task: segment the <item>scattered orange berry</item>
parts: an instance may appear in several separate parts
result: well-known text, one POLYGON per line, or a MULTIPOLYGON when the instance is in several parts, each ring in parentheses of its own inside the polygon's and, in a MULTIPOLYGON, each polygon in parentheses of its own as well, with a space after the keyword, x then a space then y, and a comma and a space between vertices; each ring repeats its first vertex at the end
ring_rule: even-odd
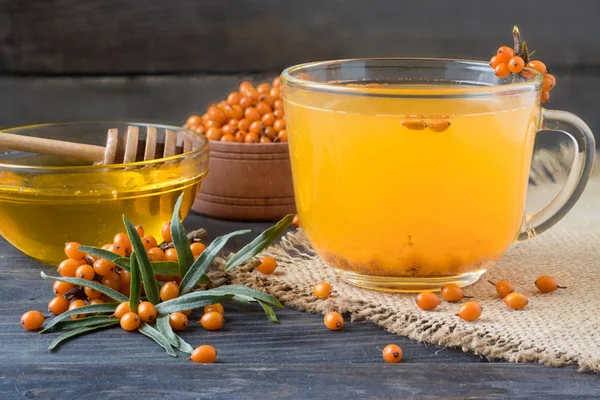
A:
POLYGON ((94 271, 99 275, 105 277, 103 276, 108 276, 115 272, 115 264, 105 259, 99 259, 94 262, 93 267, 94 271))
POLYGON ((219 303, 214 304, 208 305, 204 307, 204 312, 205 314, 211 312, 217 312, 221 314, 222 315, 224 315, 224 310, 223 306, 219 303))
POLYGON ((465 297, 462 288, 454 284, 445 284, 441 289, 441 295, 443 299, 449 302, 457 302, 461 300, 465 297))
POLYGON ((194 349, 191 355, 188 359, 196 363, 212 363, 216 360, 217 356, 217 352, 215 348, 209 345, 203 345, 194 349))
POLYGON ((91 281, 95 276, 95 271, 93 267, 87 264, 83 264, 85 265, 80 265, 77 269, 75 275, 77 278, 86 280, 91 281))
POLYGON ((559 286, 557 282, 553 277, 549 276, 541 276, 535 281, 535 285, 540 292, 545 293, 549 293, 554 291, 558 288, 564 289, 567 287, 559 286))
POLYGON ((416 299, 416 303, 419 308, 423 310, 432 310, 436 308, 440 303, 440 301, 437 295, 431 292, 422 292, 417 295, 416 299))
POLYGON ((203 243, 199 242, 195 242, 190 245, 190 247, 194 258, 196 258, 202 254, 202 253, 206 248, 206 247, 203 243))
POLYGON ((64 251, 67 257, 67 258, 71 259, 80 260, 84 258, 86 254, 86 253, 80 250, 79 249, 80 244, 76 242, 69 242, 65 244, 65 246, 64 251))
POLYGON ((163 284, 160 290, 160 297, 162 301, 167 301, 178 297, 179 295, 179 287, 176 283, 172 282, 165 282, 167 283, 163 284))
POLYGON ((121 318, 127 313, 131 312, 129 300, 124 302, 122 302, 117 306, 113 315, 114 316, 120 319, 121 318))
POLYGON ((326 314, 324 318, 324 323, 327 328, 331 330, 339 330, 343 327, 344 323, 344 319, 340 313, 331 311, 326 314))
POLYGON ((205 329, 211 331, 218 330, 222 327, 224 323, 224 319, 222 314, 216 311, 211 311, 204 314, 201 318, 198 323, 205 329))
POLYGON ((74 288, 74 285, 70 283, 65 282, 55 281, 53 285, 53 291, 56 296, 62 296, 66 293, 74 288))
POLYGON ((477 303, 473 301, 468 301, 461 305, 458 310, 457 315, 461 318, 466 321, 474 321, 478 319, 481 315, 482 311, 482 307, 477 303))
MULTIPOLYGON (((86 302, 83 300, 78 299, 73 301, 72 301, 69 307, 69 310, 73 310, 82 307, 86 305, 86 302)), ((80 319, 85 317, 87 315, 85 314, 78 314, 70 316, 73 319, 80 319)))
POLYGON ((494 283, 490 281, 487 281, 491 284, 495 286, 497 292, 501 298, 503 298, 514 291, 514 287, 509 281, 505 280, 501 280, 500 282, 494 283))
POLYGON ((322 299, 326 299, 330 297, 332 290, 332 288, 328 283, 324 282, 319 282, 314 286, 313 291, 314 295, 318 298, 322 299))
POLYGON ((70 304, 69 300, 65 298, 62 296, 58 296, 54 298, 48 303, 48 311, 55 315, 59 315, 68 310, 70 304))
POLYGON ((154 305, 151 303, 147 301, 141 301, 138 307, 138 314, 141 319, 146 322, 154 322, 157 316, 157 311, 154 305))
POLYGON ((120 318, 120 325, 124 330, 128 331, 132 331, 137 329, 141 323, 141 319, 139 315, 133 312, 129 312, 125 314, 120 318))
POLYGON ((171 328, 175 331, 180 331, 184 330, 187 326, 188 322, 188 319, 186 315, 180 312, 174 312, 176 313, 171 313, 169 316, 169 321, 171 328))
POLYGON ((45 319, 44 315, 40 311, 32 310, 27 312, 22 315, 20 321, 22 326, 27 330, 31 331, 40 329, 45 319))
POLYGON ((402 351, 400 347, 394 344, 389 344, 383 349, 382 354, 384 360, 388 363, 397 363, 401 361, 403 355, 402 351))
POLYGON ((74 277, 76 276, 76 272, 80 265, 81 265, 79 260, 71 259, 66 259, 59 264, 58 268, 58 272, 61 276, 66 277, 74 277))
POLYGON ((277 266, 276 260, 274 258, 270 257, 264 257, 260 259, 261 263, 260 264, 256 269, 260 272, 264 274, 272 274, 275 270, 277 266))
POLYGON ((526 297, 522 294, 517 292, 513 292, 513 293, 508 294, 503 300, 507 306, 515 310, 520 310, 526 307, 528 303, 528 301, 526 297))

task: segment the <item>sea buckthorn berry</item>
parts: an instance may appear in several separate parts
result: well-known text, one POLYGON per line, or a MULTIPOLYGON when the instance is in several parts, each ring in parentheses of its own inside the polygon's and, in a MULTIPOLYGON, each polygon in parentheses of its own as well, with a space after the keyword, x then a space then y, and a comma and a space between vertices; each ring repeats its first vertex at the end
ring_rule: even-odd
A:
POLYGON ((141 319, 139 315, 135 313, 131 312, 129 312, 125 314, 120 318, 120 324, 123 329, 127 331, 132 331, 137 329, 141 323, 141 319))
POLYGON ((284 108, 283 102, 280 98, 276 98, 276 99, 273 106, 275 110, 279 110, 283 112, 284 108))
POLYGON ((192 115, 187 119, 186 124, 188 127, 200 125, 202 122, 202 120, 200 116, 198 115, 192 115))
POLYGON ((246 119, 251 122, 260 120, 261 116, 261 115, 257 109, 253 107, 249 107, 245 109, 244 114, 245 119, 246 119))
POLYGON ((209 122, 210 118, 207 113, 204 113, 201 117, 203 123, 209 122))
POLYGON ((44 315, 40 311, 32 310, 27 312, 22 315, 20 321, 22 326, 27 330, 31 331, 40 329, 45 319, 44 315))
POLYGON ((239 120, 235 118, 233 118, 228 121, 227 125, 232 126, 237 132, 238 128, 239 120))
POLYGON ((217 129, 221 128, 222 124, 219 122, 212 120, 210 120, 204 124, 204 126, 207 130, 208 132, 208 129, 213 128, 217 129))
POLYGON ((217 304, 208 305, 204 307, 204 312, 205 314, 211 312, 217 312, 221 314, 222 315, 224 315, 224 310, 223 306, 219 303, 215 303, 217 304))
POLYGON ((273 87, 270 92, 269 95, 276 99, 282 98, 281 97, 281 89, 278 87, 273 87))
POLYGON ((87 280, 89 281, 93 279, 95 275, 95 271, 93 267, 87 264, 83 264, 85 265, 80 265, 77 269, 75 274, 77 278, 87 280))
POLYGON ((274 78, 272 82, 272 87, 280 87, 281 85, 281 78, 278 76, 274 78))
POLYGON ((178 260, 178 255, 175 248, 170 248, 165 251, 165 259, 166 261, 170 261, 177 262, 178 260))
POLYGON ((245 119, 241 119, 238 124, 238 129, 243 132, 248 132, 251 124, 251 120, 250 122, 249 120, 244 118, 245 119))
POLYGON ((499 56, 505 63, 515 55, 514 50, 513 48, 506 46, 502 46, 498 48, 497 52, 497 56, 499 56))
POLYGON ((436 132, 442 132, 448 129, 448 127, 452 124, 446 119, 432 119, 427 125, 430 130, 436 132))
POLYGON ((90 299, 88 302, 89 305, 100 304, 102 304, 106 302, 101 298, 92 298, 94 299, 90 299))
POLYGON ((255 109, 259 112, 261 116, 271 112, 273 111, 270 105, 265 102, 259 102, 255 107, 255 109))
POLYGON ((524 69, 525 65, 523 58, 519 56, 514 56, 509 60, 508 64, 508 68, 511 72, 515 73, 519 73, 524 69))
POLYGON ((62 296, 58 296, 54 298, 48 303, 48 311, 55 315, 59 315, 68 310, 70 303, 70 301, 62 296))
POLYGON ((259 97, 259 102, 263 102, 267 104, 271 107, 273 107, 275 100, 276 99, 272 96, 268 94, 260 94, 259 97))
POLYGON ((192 130, 199 134, 204 135, 205 135, 206 129, 203 125, 201 125, 194 129, 190 129, 192 130))
POLYGON ((102 296, 102 293, 99 291, 89 287, 85 287, 84 290, 84 292, 88 299, 98 298, 102 296))
POLYGON ((192 253, 195 259, 203 253, 206 248, 206 247, 203 243, 199 242, 195 242, 190 245, 190 246, 192 253))
POLYGON ((233 136, 237 130, 237 127, 234 127, 230 125, 224 125, 221 130, 223 135, 220 140, 222 141, 226 141, 228 140, 224 140, 223 137, 228 136, 232 138, 233 140, 233 136))
POLYGON ((62 296, 66 293, 74 288, 74 285, 70 283, 65 282, 55 281, 53 285, 53 291, 56 296, 62 296))
POLYGON ((61 276, 66 277, 74 277, 76 276, 76 272, 80 265, 81 265, 79 260, 71 259, 66 259, 59 264, 58 268, 58 272, 61 276))
POLYGON ((209 345, 203 345, 194 349, 191 355, 188 359, 193 361, 195 363, 213 363, 217 358, 217 352, 215 348, 209 345))
POLYGON ((65 246, 64 251, 67 257, 67 258, 71 259, 80 260, 84 258, 86 254, 86 253, 80 250, 79 249, 80 244, 76 242, 69 242, 65 244, 65 246))
POLYGON ((284 117, 284 113, 283 109, 275 109, 273 112, 273 114, 276 120, 279 119, 283 119, 284 117))
POLYGON ((142 225, 138 225, 134 227, 137 233, 140 237, 141 238, 143 237, 145 232, 143 227, 142 225))
POLYGON ((146 251, 150 249, 158 246, 157 240, 152 236, 148 235, 142 238, 142 242, 146 250, 146 251))
POLYGON ((239 103, 239 106, 244 109, 251 107, 253 105, 253 101, 252 97, 244 95, 241 99, 239 103))
POLYGON ((553 277, 549 276, 541 276, 535 281, 535 285, 540 292, 545 293, 549 293, 554 291, 558 288, 564 289, 567 287, 559 286, 557 282, 553 277))
POLYGON ((272 143, 272 140, 267 136, 264 135, 260 137, 259 142, 262 143, 272 143))
POLYGON ((151 261, 164 261, 165 257, 165 252, 159 247, 154 247, 148 250, 147 251, 148 256, 150 260, 151 261))
POLYGON ((222 125, 227 122, 227 118, 223 110, 213 105, 207 110, 208 115, 211 120, 216 122, 222 125))
POLYGON ((167 282, 161 287, 160 292, 160 297, 162 301, 165 301, 173 299, 178 297, 179 295, 179 287, 176 283, 172 282, 167 282))
POLYGON ((263 135, 268 137, 273 140, 274 139, 275 139, 278 133, 272 126, 265 126, 264 130, 263 135))
POLYGON ((427 123, 424 121, 418 118, 408 118, 401 123, 401 125, 411 130, 423 130, 427 127, 427 123))
POLYGON ((122 302, 116 307, 115 311, 112 316, 119 318, 121 318, 127 313, 131 312, 129 300, 124 302, 122 302))
POLYGON ((206 137, 207 139, 216 141, 220 140, 222 136, 222 131, 218 128, 212 127, 208 129, 206 133, 206 137))
POLYGON ((458 302, 464 298, 464 294, 462 288, 454 284, 445 284, 441 289, 441 295, 443 299, 449 302, 458 302))
POLYGON ((544 75, 543 86, 542 90, 546 92, 548 92, 553 89, 556 85, 556 80, 554 76, 551 74, 547 73, 545 74, 544 75))
POLYGON ((274 122, 273 127, 278 133, 286 128, 286 123, 284 119, 278 119, 274 122))
POLYGON ((473 301, 469 301, 464 303, 460 306, 458 311, 456 315, 466 321, 474 321, 478 319, 481 315, 482 311, 482 307, 477 303, 473 301))
POLYGON ((241 92, 250 89, 254 89, 254 85, 251 82, 247 81, 243 81, 239 86, 239 91, 241 92))
POLYGON ((247 133, 244 138, 244 142, 247 143, 257 143, 259 142, 259 138, 257 134, 253 133, 247 133))
POLYGON ((204 314, 201 318, 198 323, 205 329, 211 331, 218 330, 222 327, 224 323, 224 319, 222 314, 216 311, 212 311, 204 314))
POLYGON ((121 281, 122 286, 126 286, 129 287, 130 285, 131 278, 131 274, 129 271, 122 269, 119 273, 119 274, 121 281))
POLYGON ((256 121, 252 122, 249 128, 249 132, 252 133, 259 135, 262 134, 264 128, 261 122, 262 121, 256 121))
POLYGON ((343 327, 344 323, 344 320, 341 314, 332 311, 327 313, 324 318, 324 323, 327 328, 331 330, 339 330, 343 327))
POLYGON ((179 311, 182 313, 187 317, 189 317, 192 312, 191 308, 190 310, 185 310, 179 311))
POLYGON ((436 308, 440 303, 440 301, 437 295, 431 292, 422 292, 417 295, 416 299, 416 303, 419 308, 423 310, 432 310, 436 308))
POLYGON ((169 321, 171 328, 175 331, 180 331, 184 330, 187 326, 188 322, 188 319, 186 315, 180 312, 174 312, 169 315, 169 321))
POLYGON ((276 138, 277 140, 277 142, 287 142, 288 140, 287 130, 284 129, 279 132, 278 133, 276 138))
POLYGON ((530 68, 535 70, 542 74, 546 74, 547 72, 547 68, 545 64, 541 61, 537 60, 533 60, 528 63, 527 64, 527 68, 530 68))
POLYGON ((98 275, 103 276, 107 276, 112 274, 115 270, 115 264, 105 259, 100 259, 96 260, 93 265, 94 270, 98 275))
POLYGON ((546 91, 543 91, 541 96, 540 101, 544 103, 548 102, 550 99, 550 92, 546 91))
POLYGON ((520 310, 526 307, 528 303, 527 297, 522 294, 517 292, 513 292, 513 293, 508 294, 503 300, 506 305, 512 309, 516 310, 520 310))
POLYGON ((103 285, 113 289, 114 290, 119 291, 121 288, 122 283, 121 282, 120 277, 117 273, 113 273, 102 277, 101 284, 103 285))
POLYGON ((497 56, 493 56, 490 60, 490 65, 493 69, 494 68, 499 64, 503 62, 502 59, 497 56))
POLYGON ((505 78, 509 76, 510 76, 511 72, 508 68, 508 64, 506 63, 500 63, 494 68, 496 76, 500 78, 505 78))
POLYGON ((384 361, 388 363, 397 363, 401 361, 403 355, 402 351, 400 347, 394 344, 389 344, 383 349, 382 354, 384 361))
POLYGON ((260 259, 261 263, 260 264, 256 269, 260 272, 264 274, 272 274, 275 270, 277 266, 276 260, 274 258, 270 257, 264 257, 260 259))
POLYGON ((257 86, 256 89, 259 93, 268 93, 271 89, 271 85, 268 83, 262 83, 257 86))
POLYGON ((141 319, 146 322, 154 322, 157 316, 157 311, 154 305, 151 303, 147 301, 141 301, 138 307, 138 314, 141 319))
POLYGON ((231 92, 228 96, 226 101, 228 102, 226 103, 232 106, 235 105, 238 105, 242 97, 239 92, 231 92))
POLYGON ((122 257, 126 257, 126 249, 121 246, 116 244, 112 244, 108 249, 108 251, 110 251, 121 256, 122 257))
POLYGON ((131 289, 129 285, 123 285, 122 283, 120 290, 119 288, 119 292, 127 297, 130 297, 131 291, 131 289))
POLYGON ((241 131, 237 131, 234 137, 235 138, 235 142, 239 143, 243 143, 245 140, 246 133, 241 131))
POLYGON ((271 126, 274 124, 275 120, 275 118, 272 112, 271 112, 264 114, 261 119, 262 124, 264 127, 271 126))
POLYGON ((124 233, 117 233, 113 239, 113 244, 117 245, 124 249, 125 249, 126 253, 130 253, 131 251, 131 244, 130 240, 126 234, 124 233))
MULTIPOLYGON (((78 299, 73 301, 72 301, 69 307, 69 310, 73 310, 81 307, 86 306, 86 302, 83 300, 78 299)), ((71 316, 72 319, 80 319, 86 317, 86 314, 76 314, 71 316)))
POLYGON ((502 298, 506 297, 506 296, 511 293, 515 291, 514 287, 509 281, 505 280, 501 280, 500 282, 494 283, 490 281, 487 281, 490 283, 494 285, 498 294, 502 298))
POLYGON ((244 109, 240 106, 242 105, 235 105, 231 106, 233 110, 232 113, 233 119, 237 119, 238 120, 242 119, 244 114, 244 109))
POLYGON ((332 291, 332 287, 327 283, 325 282, 318 282, 313 288, 313 292, 316 297, 322 299, 326 299, 330 297, 332 291))

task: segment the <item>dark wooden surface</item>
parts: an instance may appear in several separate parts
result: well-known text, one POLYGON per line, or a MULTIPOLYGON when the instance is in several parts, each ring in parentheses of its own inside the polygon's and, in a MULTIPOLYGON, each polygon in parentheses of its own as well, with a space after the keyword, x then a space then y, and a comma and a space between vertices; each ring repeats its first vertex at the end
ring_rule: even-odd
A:
MULTIPOLYGON (((28 398, 45 399, 329 399, 598 399, 600 395, 600 375, 579 373, 573 367, 554 369, 542 365, 487 362, 479 357, 456 350, 421 344, 393 335, 372 324, 347 323, 342 331, 332 332, 324 328, 321 316, 303 313, 288 309, 278 312, 280 324, 269 324, 258 307, 226 304, 226 326, 222 331, 208 332, 196 325, 181 334, 192 345, 211 344, 219 350, 218 364, 196 365, 182 357, 172 358, 150 340, 138 334, 115 329, 97 332, 67 343, 53 354, 46 349, 55 334, 43 335, 25 331, 19 325, 19 316, 28 309, 43 310, 51 296, 51 283, 40 278, 39 271, 50 268, 23 255, 0 238, 0 400, 28 398), (391 365, 383 363, 380 350, 389 343, 398 343, 404 350, 404 359, 401 364, 391 365)), ((204 226, 212 237, 247 226, 257 232, 266 227, 265 223, 240 223, 212 220, 192 214, 185 220, 188 230, 204 226)), ((240 237, 231 242, 232 249, 245 244, 240 237)))
POLYGON ((600 66, 600 27, 596 21, 600 12, 600 2, 593 0, 527 0, 482 1, 478 0, 431 0, 409 1, 371 0, 367 4, 362 0, 214 0, 206 1, 184 0, 173 1, 153 0, 0 0, 0 72, 46 74, 93 74, 211 72, 277 71, 291 64, 322 59, 374 56, 408 56, 489 58, 500 44, 510 43, 512 25, 518 24, 539 56, 557 71, 595 69, 600 66))

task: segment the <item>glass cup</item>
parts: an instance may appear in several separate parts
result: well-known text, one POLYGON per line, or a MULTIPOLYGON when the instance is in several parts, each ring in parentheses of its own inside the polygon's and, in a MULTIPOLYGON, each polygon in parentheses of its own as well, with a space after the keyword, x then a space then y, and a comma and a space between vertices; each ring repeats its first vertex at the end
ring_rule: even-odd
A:
POLYGON ((383 59, 359 59, 310 63, 287 68, 282 75, 282 86, 288 133, 296 203, 302 226, 312 246, 326 263, 339 271, 345 280, 358 286, 387 291, 439 290, 442 285, 452 283, 463 286, 473 283, 503 255, 511 243, 527 239, 548 229, 569 211, 582 193, 592 169, 595 144, 590 128, 579 118, 568 112, 543 109, 540 104, 543 76, 530 68, 501 80, 487 63, 462 60, 387 58, 383 59), (576 153, 572 169, 563 189, 547 206, 535 214, 525 215, 524 208, 536 132, 542 129, 564 132, 574 141, 576 153))

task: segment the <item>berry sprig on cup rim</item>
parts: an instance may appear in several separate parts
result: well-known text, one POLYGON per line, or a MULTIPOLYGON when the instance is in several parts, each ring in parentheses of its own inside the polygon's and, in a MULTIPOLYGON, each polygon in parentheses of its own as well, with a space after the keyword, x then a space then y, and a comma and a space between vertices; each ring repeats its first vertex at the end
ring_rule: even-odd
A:
POLYGON ((524 68, 530 68, 542 74, 544 78, 542 91, 541 102, 547 102, 550 98, 550 92, 556 85, 556 80, 554 76, 549 73, 545 63, 539 60, 531 60, 531 53, 529 53, 526 42, 522 40, 517 25, 513 29, 513 35, 514 45, 512 48, 508 46, 503 46, 499 47, 495 55, 490 59, 490 64, 499 78, 506 78, 513 73, 522 73, 524 68))

